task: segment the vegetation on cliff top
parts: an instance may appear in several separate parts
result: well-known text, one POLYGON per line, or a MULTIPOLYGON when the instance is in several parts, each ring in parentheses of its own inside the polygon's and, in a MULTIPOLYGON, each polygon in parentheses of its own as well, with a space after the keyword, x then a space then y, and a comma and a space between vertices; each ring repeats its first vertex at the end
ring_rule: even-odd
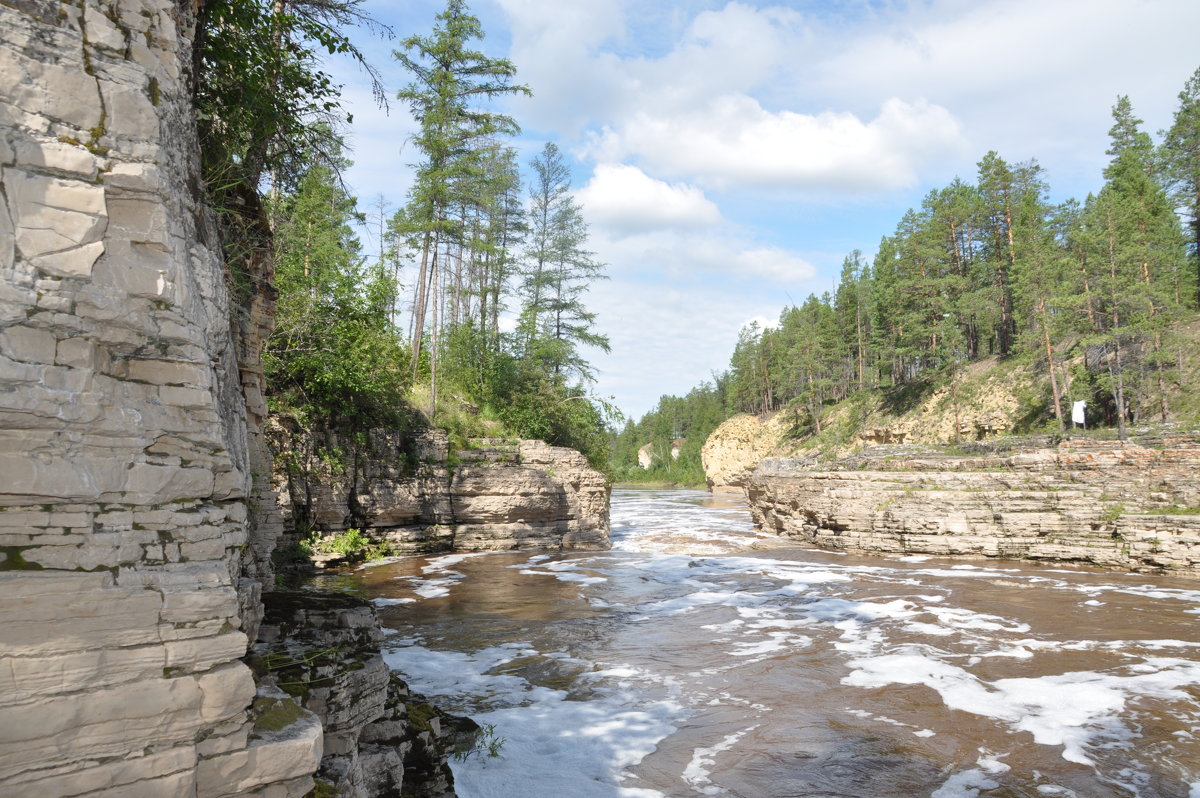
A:
MULTIPOLYGON (((445 426, 457 437, 497 434, 538 438, 582 450, 597 466, 608 459, 604 425, 610 409, 589 392, 592 376, 584 348, 609 346, 583 302, 589 283, 603 277, 603 267, 587 249, 588 232, 557 148, 550 142, 532 162, 526 188, 514 149, 504 142, 520 130, 516 120, 489 109, 492 98, 530 90, 514 82, 515 65, 472 49, 484 31, 462 0, 449 0, 429 35, 404 38, 394 56, 413 79, 398 95, 418 122, 416 177, 403 206, 388 220, 384 196, 378 201, 381 247, 372 257, 364 254, 355 231, 367 219, 338 177, 346 163, 340 136, 340 89, 320 64, 322 55, 345 54, 376 75, 345 29, 369 20, 356 0, 223 0, 205 5, 197 47, 196 93, 206 186, 219 217, 234 294, 246 308, 272 292, 267 283, 274 267, 275 328, 263 355, 269 400, 302 418, 355 428, 423 423, 445 426), (419 396, 423 420, 411 410, 419 396)), ((376 80, 377 99, 387 101, 376 80)))
MULTIPOLYGON (((906 412, 941 388, 955 409, 974 401, 964 390, 963 372, 973 364, 994 363, 1023 380, 1013 431, 1067 429, 1073 401, 1086 401, 1088 425, 1116 427, 1121 438, 1127 425, 1151 421, 1197 423, 1200 413, 1195 401, 1197 304, 1200 287, 1200 78, 1199 69, 1184 88, 1173 124, 1156 147, 1125 96, 1115 102, 1103 189, 1083 200, 1051 204, 1044 174, 1036 162, 1010 163, 993 151, 981 158, 974 181, 957 180, 928 194, 919 208, 907 211, 892 234, 884 236, 871 264, 857 250, 846 256, 837 288, 784 309, 776 326, 743 328, 726 371, 682 398, 664 397, 653 412, 613 437, 614 464, 625 474, 637 475, 637 448, 648 442, 659 448, 672 436, 705 437, 714 427, 714 405, 722 414, 789 412, 796 438, 827 441, 831 420, 836 420, 836 437, 859 436, 874 414, 906 412), (1185 235, 1181 215, 1192 229, 1185 235)), ((659 457, 645 478, 655 479, 696 465, 659 457)), ((950 438, 979 433, 955 424, 950 438)))

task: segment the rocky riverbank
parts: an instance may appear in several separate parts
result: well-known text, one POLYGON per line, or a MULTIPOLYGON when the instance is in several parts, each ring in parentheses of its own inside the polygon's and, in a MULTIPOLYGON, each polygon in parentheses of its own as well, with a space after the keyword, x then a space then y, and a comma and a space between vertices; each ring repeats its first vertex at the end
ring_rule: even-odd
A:
POLYGON ((325 534, 357 529, 399 554, 510 549, 607 549, 609 545, 609 486, 604 475, 590 467, 581 453, 535 440, 471 439, 466 446, 452 447, 445 433, 437 430, 376 429, 356 434, 301 428, 288 418, 278 418, 268 427, 275 463, 273 478, 284 520, 285 540, 296 540, 314 531, 325 534))
POLYGON ((768 531, 824 547, 862 552, 1003 557, 1071 561, 1142 571, 1164 571, 1200 577, 1200 437, 1176 436, 1127 443, 1079 440, 1039 446, 1033 441, 968 448, 881 446, 833 463, 766 458, 746 483, 754 521, 768 531))

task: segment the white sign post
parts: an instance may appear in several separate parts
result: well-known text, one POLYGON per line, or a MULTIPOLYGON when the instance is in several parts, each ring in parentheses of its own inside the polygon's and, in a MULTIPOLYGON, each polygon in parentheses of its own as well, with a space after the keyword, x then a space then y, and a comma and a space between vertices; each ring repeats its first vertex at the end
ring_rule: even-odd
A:
POLYGON ((1073 403, 1072 410, 1072 422, 1075 424, 1082 425, 1086 430, 1086 419, 1085 417, 1086 401, 1077 401, 1073 403))

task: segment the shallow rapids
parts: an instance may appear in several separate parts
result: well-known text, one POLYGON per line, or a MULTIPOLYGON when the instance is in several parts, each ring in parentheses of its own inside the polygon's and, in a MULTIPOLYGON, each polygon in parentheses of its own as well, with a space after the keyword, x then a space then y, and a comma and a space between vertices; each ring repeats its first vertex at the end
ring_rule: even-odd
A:
POLYGON ((612 504, 613 551, 569 554, 502 553, 411 558, 357 572, 357 587, 372 596, 391 635, 384 656, 419 691, 493 729, 499 756, 480 751, 453 765, 462 797, 795 796, 1035 796, 1200 798, 1200 583, 1011 561, 864 557, 816 551, 755 532, 742 502, 699 492, 617 489, 612 504))

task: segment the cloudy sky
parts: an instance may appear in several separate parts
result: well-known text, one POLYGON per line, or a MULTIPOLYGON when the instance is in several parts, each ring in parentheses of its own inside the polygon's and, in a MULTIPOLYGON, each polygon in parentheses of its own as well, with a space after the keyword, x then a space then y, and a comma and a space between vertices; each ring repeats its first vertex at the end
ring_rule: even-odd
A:
MULTIPOLYGON (((971 179, 980 156, 993 149, 1012 162, 1035 158, 1046 168, 1054 198, 1081 197, 1098 188, 1113 100, 1126 93, 1151 133, 1168 126, 1182 85, 1199 65, 1200 0, 867 0, 770 2, 689 0, 476 0, 470 5, 488 34, 481 49, 511 59, 534 94, 499 106, 519 120, 524 132, 515 142, 525 164, 548 141, 555 141, 570 160, 576 196, 591 226, 591 247, 608 266, 610 280, 595 285, 586 300, 612 344, 612 354, 592 353, 599 374, 595 389, 635 418, 652 408, 661 394, 681 394, 726 366, 739 329, 750 320, 774 320, 784 306, 833 288, 844 256, 856 247, 871 257, 879 241, 925 193, 959 175, 971 179)), ((383 198, 389 213, 403 203, 417 155, 407 140, 414 128, 405 108, 395 102, 387 113, 373 106, 365 79, 348 65, 334 64, 355 120, 349 136, 356 163, 347 178, 369 215, 383 198)), ((402 36, 429 31, 444 2, 366 0, 365 9, 402 36)), ((362 40, 392 94, 409 80, 390 55, 395 43, 375 37, 362 40)))

